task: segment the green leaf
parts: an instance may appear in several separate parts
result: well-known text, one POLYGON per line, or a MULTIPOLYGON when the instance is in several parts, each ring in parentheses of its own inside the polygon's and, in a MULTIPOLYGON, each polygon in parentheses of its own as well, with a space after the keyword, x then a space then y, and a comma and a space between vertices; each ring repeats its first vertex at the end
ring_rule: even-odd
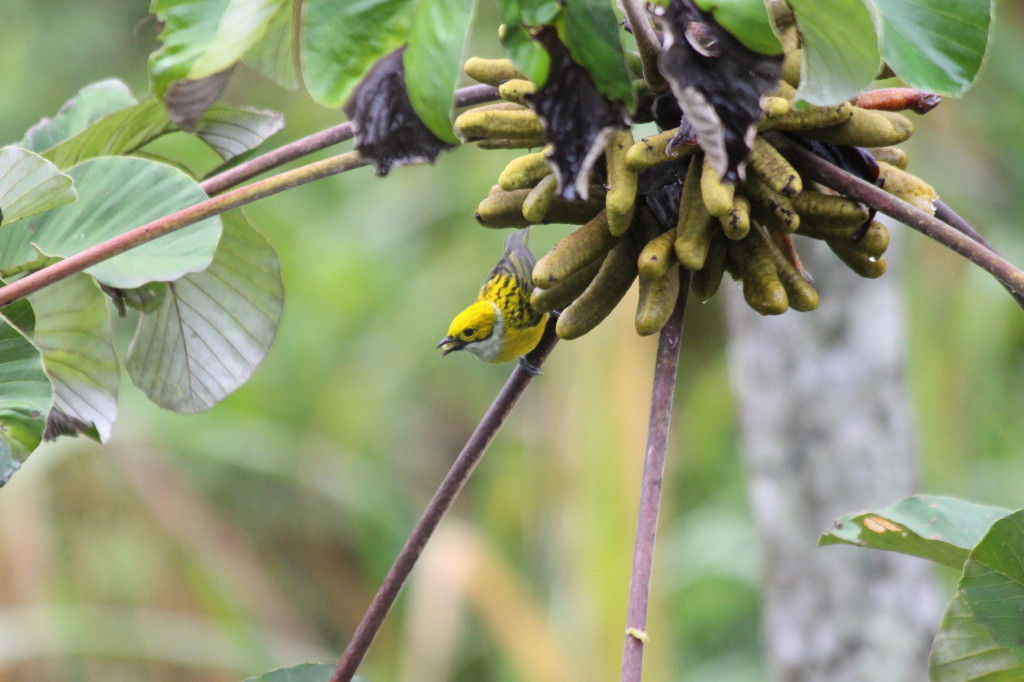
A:
POLYGON ((8 225, 22 219, 75 201, 77 197, 72 178, 62 172, 52 163, 32 152, 14 147, 2 147, 0 151, 0 225, 8 225))
POLYGON ((149 65, 153 92, 161 98, 173 82, 181 80, 198 80, 228 69, 241 59, 243 55, 261 39, 285 0, 154 0, 151 8, 163 25, 159 38, 164 45, 150 56, 149 65))
POLYGON ((45 373, 39 351, 19 329, 33 329, 34 321, 31 305, 23 300, 0 309, 0 486, 4 485, 41 441, 46 418, 54 399, 50 382, 45 373))
POLYGON ((559 26, 559 35, 575 62, 587 70, 599 91, 610 100, 624 102, 632 110, 634 106, 634 94, 620 38, 619 21, 609 0, 567 0, 559 26))
POLYGON ((983 62, 990 35, 994 8, 992 0, 872 0, 880 16, 882 54, 887 62, 899 76, 911 86, 945 95, 961 96, 975 79, 983 62))
MULTIPOLYGON (((255 677, 249 678, 243 682, 328 682, 335 668, 335 664, 326 664, 304 663, 271 671, 255 677)), ((367 682, 364 678, 356 676, 352 682, 367 682)))
MULTIPOLYGON (((68 171, 79 191, 79 201, 46 213, 31 225, 18 224, 0 229, 0 267, 6 268, 34 260, 38 257, 34 244, 46 255, 67 257, 161 217, 203 201, 207 197, 192 178, 165 164, 133 157, 100 157, 75 166, 68 171)), ((171 281, 187 273, 203 270, 211 262, 220 234, 220 220, 214 217, 138 247, 86 270, 109 287, 134 288, 150 281, 171 281)))
POLYGON ((304 81, 313 99, 325 106, 337 107, 345 103, 351 92, 375 61, 407 42, 416 0, 364 0, 358 3, 347 0, 305 0, 302 4, 300 43, 300 55, 304 81))
POLYGON ((979 625, 972 613, 958 594, 949 603, 933 643, 928 668, 930 682, 1018 682, 1024 678, 1024 663, 1012 652, 998 645, 986 629, 979 625))
POLYGON ((831 0, 827 4, 816 0, 789 0, 803 39, 803 60, 802 79, 799 96, 812 104, 821 105, 834 104, 851 98, 866 89, 878 73, 881 63, 875 28, 871 14, 862 0, 831 0))
POLYGON ((135 105, 137 101, 128 86, 120 80, 110 79, 85 86, 73 97, 63 104, 57 114, 50 118, 45 118, 33 126, 16 146, 38 152, 51 148, 66 139, 84 130, 102 118, 114 112, 135 105))
POLYGON ((890 507, 876 511, 844 515, 819 539, 819 545, 848 544, 904 553, 937 562, 959 569, 964 565, 972 548, 977 544, 995 521, 1007 514, 1008 510, 972 503, 954 498, 937 496, 910 496, 890 507))
POLYGON ((244 383, 264 358, 273 340, 283 307, 283 292, 276 254, 262 236, 251 227, 240 212, 224 214, 224 233, 215 258, 206 271, 185 276, 170 284, 160 306, 154 311, 142 315, 126 361, 126 367, 133 381, 159 406, 181 413, 192 413, 210 408, 244 383))
POLYGON ((696 5, 705 11, 711 12, 715 20, 749 49, 763 54, 772 55, 782 54, 782 46, 776 34, 764 0, 696 0, 696 5))
POLYGON ((282 87, 292 90, 299 86, 299 68, 296 49, 297 41, 296 16, 293 0, 289 0, 284 3, 271 20, 262 39, 247 53, 244 60, 247 64, 270 78, 282 87))
POLYGON ((274 111, 249 108, 236 108, 220 103, 216 103, 202 115, 195 134, 205 141, 225 161, 232 159, 259 146, 272 135, 284 127, 284 115, 274 111))
POLYGON ((30 333, 31 339, 42 355, 43 365, 54 389, 54 410, 84 426, 88 435, 103 442, 108 441, 117 412, 117 398, 120 379, 118 358, 113 347, 111 321, 106 298, 92 277, 79 273, 47 287, 29 297, 36 319, 34 332, 30 333))
POLYGON ((981 541, 974 548, 964 568, 960 583, 960 594, 973 613, 976 619, 992 636, 997 643, 1020 656, 1024 655, 1024 509, 1004 517, 994 523, 981 541))
POLYGON ((459 138, 455 135, 450 118, 455 87, 461 70, 463 47, 473 11, 473 0, 418 0, 407 50, 403 56, 407 91, 415 112, 426 126, 440 139, 451 144, 459 144, 459 138))
POLYGON ((506 53, 520 71, 536 84, 538 88, 546 83, 550 67, 550 57, 544 48, 532 39, 528 31, 520 26, 506 23, 506 30, 501 41, 506 53))

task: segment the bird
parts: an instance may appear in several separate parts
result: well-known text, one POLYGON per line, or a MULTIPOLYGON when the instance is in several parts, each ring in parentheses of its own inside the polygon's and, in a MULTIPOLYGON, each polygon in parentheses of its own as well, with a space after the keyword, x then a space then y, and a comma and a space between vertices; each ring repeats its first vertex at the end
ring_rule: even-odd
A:
POLYGON ((537 346, 543 334, 548 315, 534 310, 530 303, 533 286, 532 272, 536 259, 528 247, 529 227, 512 233, 505 241, 503 257, 498 261, 480 290, 476 300, 454 318, 446 335, 436 347, 443 349, 442 357, 454 351, 463 350, 469 351, 485 362, 502 363, 519 357, 524 368, 536 374, 537 368, 522 358, 537 346))

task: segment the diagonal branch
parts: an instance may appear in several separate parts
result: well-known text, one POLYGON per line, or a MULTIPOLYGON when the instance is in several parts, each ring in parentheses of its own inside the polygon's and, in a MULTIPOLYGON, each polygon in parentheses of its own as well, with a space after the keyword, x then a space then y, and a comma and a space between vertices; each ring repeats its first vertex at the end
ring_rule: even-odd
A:
POLYGON ((630 29, 636 41, 641 61, 644 80, 653 90, 658 91, 666 89, 667 85, 658 68, 658 56, 661 51, 661 42, 650 20, 650 16, 644 8, 644 0, 619 0, 618 4, 626 18, 630 29))
MULTIPOLYGON (((388 612, 398 596, 427 543, 514 406, 536 373, 520 363, 516 367, 445 476, 399 553, 356 629, 331 677, 329 682, 350 682, 388 612)), ((526 358, 534 368, 539 368, 551 351, 557 341, 553 316, 540 343, 526 358)))
POLYGON ((669 432, 678 364, 681 339, 690 282, 690 271, 681 268, 679 294, 674 311, 660 334, 657 352, 639 509, 633 563, 630 585, 621 682, 641 682, 644 647, 647 640, 646 627, 655 544, 669 432))

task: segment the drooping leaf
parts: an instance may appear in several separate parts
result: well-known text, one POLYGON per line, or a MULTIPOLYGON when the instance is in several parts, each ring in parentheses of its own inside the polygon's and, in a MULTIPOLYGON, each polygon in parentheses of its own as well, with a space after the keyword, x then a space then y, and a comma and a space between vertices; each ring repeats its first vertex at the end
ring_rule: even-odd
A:
POLYGON ((119 363, 113 346, 110 316, 106 301, 93 277, 79 273, 45 288, 28 298, 36 317, 35 330, 26 332, 42 355, 44 369, 52 384, 54 392, 53 409, 48 416, 44 437, 50 441, 60 435, 75 435, 83 433, 103 442, 108 440, 117 414, 117 399, 119 384, 119 363))
POLYGON ((620 37, 619 21, 609 0, 566 0, 559 25, 559 36, 575 63, 586 69, 598 91, 610 100, 624 102, 631 110, 635 103, 631 80, 626 64, 620 37))
POLYGON ((335 107, 343 105, 363 76, 373 64, 408 41, 415 0, 365 0, 361 2, 346 0, 304 0, 302 7, 300 39, 300 54, 303 78, 313 99, 322 105, 335 107))
POLYGON ((772 22, 764 0, 695 0, 696 5, 703 10, 711 13, 718 23, 750 50, 763 54, 776 55, 782 53, 782 46, 773 29, 772 22))
POLYGON ((979 624, 989 632, 997 644, 1010 650, 1020 657, 1024 657, 1024 510, 1015 512, 996 521, 971 552, 959 584, 961 597, 970 608, 979 624))
MULTIPOLYGON (((255 677, 249 678, 243 682, 328 682, 335 668, 335 664, 304 663, 271 671, 255 677)), ((352 682, 366 682, 362 677, 354 677, 352 682)))
POLYGON ((269 349, 282 312, 283 294, 277 258, 272 248, 238 211, 224 215, 224 233, 213 261, 205 271, 187 275, 168 285, 166 293, 156 310, 142 314, 125 365, 132 379, 157 405, 180 413, 192 413, 210 408, 248 380, 269 349))
MULTIPOLYGON (((17 224, 0 229, 0 267, 8 267, 31 261, 38 257, 34 243, 47 255, 66 257, 152 221, 205 200, 206 196, 191 177, 165 164, 133 157, 100 157, 77 165, 68 171, 80 192, 79 201, 46 213, 31 225, 17 224)), ((105 285, 126 289, 138 287, 149 281, 171 281, 187 273, 203 270, 211 262, 220 234, 220 219, 214 217, 138 247, 86 270, 105 285)))
POLYGON ((659 66, 689 123, 693 126, 699 143, 711 164, 723 180, 734 182, 744 177, 745 169, 761 114, 761 98, 776 87, 781 73, 781 56, 760 54, 747 48, 718 24, 710 14, 697 8, 691 0, 675 0, 662 11, 665 40, 659 59, 659 66))
POLYGON ((787 0, 793 11, 802 37, 803 55, 801 83, 798 93, 801 98, 815 105, 830 105, 849 99, 866 89, 878 73, 881 63, 875 27, 870 12, 862 0, 830 0, 827 4, 815 0, 787 0))
POLYGON ((0 309, 0 400, 0 487, 4 484, 39 444, 45 427, 45 420, 53 401, 51 385, 44 371, 40 353, 19 329, 33 329, 34 318, 31 306, 27 301, 22 300, 0 309))
POLYGON ((227 86, 234 69, 232 67, 202 78, 177 80, 171 83, 163 95, 163 103, 171 122, 185 132, 194 132, 201 117, 218 98, 227 86))
POLYGON ((599 92, 587 71, 574 62, 554 29, 546 28, 535 36, 550 56, 550 73, 547 81, 528 101, 543 123, 543 139, 554 147, 547 157, 558 180, 560 196, 568 200, 587 198, 591 172, 595 162, 602 153, 609 137, 616 128, 625 128, 628 124, 624 106, 610 101, 599 92))
POLYGON ((1024 662, 1012 652, 998 645, 986 629, 979 625, 970 609, 958 593, 949 603, 933 643, 928 668, 930 682, 1017 682, 1024 678, 1024 662))
POLYGON ((965 92, 977 76, 985 56, 992 24, 994 4, 989 0, 872 0, 880 18, 882 55, 897 74, 911 86, 940 94, 959 96, 965 92))
POLYGON ((343 109, 355 126, 355 148, 366 158, 374 163, 378 175, 387 175, 391 168, 418 162, 433 162, 441 152, 453 146, 437 137, 423 122, 412 107, 405 84, 405 75, 401 48, 378 61, 355 90, 343 109))
POLYGON ((284 127, 284 118, 282 114, 273 111, 250 108, 237 108, 220 103, 216 103, 206 111, 200 120, 195 134, 205 141, 225 161, 232 159, 259 146, 272 135, 284 127))
POLYGON ((247 53, 244 59, 245 63, 264 74, 282 87, 291 90, 296 89, 299 84, 299 69, 297 47, 297 26, 294 0, 287 0, 270 20, 263 38, 247 53))
POLYGON ((71 177, 60 172, 56 166, 33 152, 13 147, 2 147, 0 151, 0 224, 8 225, 29 216, 75 201, 77 194, 71 177))
POLYGON ((848 514, 837 519, 833 525, 819 540, 819 545, 848 544, 909 554, 959 569, 964 565, 972 548, 979 542, 994 522, 1007 514, 1008 510, 969 502, 952 497, 915 495, 904 499, 889 507, 875 511, 848 514))
POLYGON ((62 105, 55 116, 43 119, 30 128, 22 140, 15 145, 36 152, 41 152, 84 130, 106 116, 114 112, 134 105, 137 101, 128 86, 120 80, 108 79, 85 86, 77 94, 62 105))
POLYGON ((473 10, 473 0, 420 0, 417 4, 408 45, 403 57, 406 85, 410 102, 421 120, 438 138, 451 144, 458 143, 450 118, 455 87, 461 70, 463 47, 473 10))

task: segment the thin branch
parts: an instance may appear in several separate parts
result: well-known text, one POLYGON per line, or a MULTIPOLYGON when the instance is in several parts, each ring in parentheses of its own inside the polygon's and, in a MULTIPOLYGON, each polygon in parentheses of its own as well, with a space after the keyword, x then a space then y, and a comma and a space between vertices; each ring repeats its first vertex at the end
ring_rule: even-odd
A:
POLYGON ((353 151, 279 174, 196 204, 141 226, 35 272, 0 288, 0 307, 5 306, 42 288, 150 241, 206 219, 257 200, 318 179, 364 166, 370 163, 357 152, 353 151))
MULTIPOLYGON (((353 123, 349 121, 299 139, 204 180, 199 186, 210 196, 220 193, 260 174, 307 155, 352 138, 355 132, 353 123)), ((463 88, 455 92, 455 107, 464 107, 499 99, 500 95, 497 88, 487 85, 479 85, 463 88)))
POLYGON ((619 5, 628 22, 631 31, 637 43, 645 82, 656 92, 666 89, 667 85, 658 68, 657 58, 661 51, 661 43, 646 11, 643 6, 643 0, 619 0, 619 5))
POLYGON ((782 136, 772 136, 772 142, 797 168, 806 177, 839 192, 844 195, 858 200, 922 233, 972 261, 991 274, 1011 292, 1024 293, 1024 273, 990 249, 936 218, 893 196, 881 189, 837 167, 782 136))
POLYGON ((654 553, 669 432, 678 364, 680 346, 690 282, 690 272, 681 268, 680 290, 674 311, 660 334, 657 352, 639 509, 629 596, 621 680, 625 682, 641 682, 644 647, 647 640, 646 627, 654 553))
MULTIPOLYGON (((520 363, 516 367, 455 460, 410 534, 352 636, 329 682, 350 682, 391 607, 394 603, 429 539, 438 526, 498 431, 535 374, 520 363)), ((528 362, 538 369, 551 351, 557 341, 552 317, 539 346, 527 356, 528 362)))

